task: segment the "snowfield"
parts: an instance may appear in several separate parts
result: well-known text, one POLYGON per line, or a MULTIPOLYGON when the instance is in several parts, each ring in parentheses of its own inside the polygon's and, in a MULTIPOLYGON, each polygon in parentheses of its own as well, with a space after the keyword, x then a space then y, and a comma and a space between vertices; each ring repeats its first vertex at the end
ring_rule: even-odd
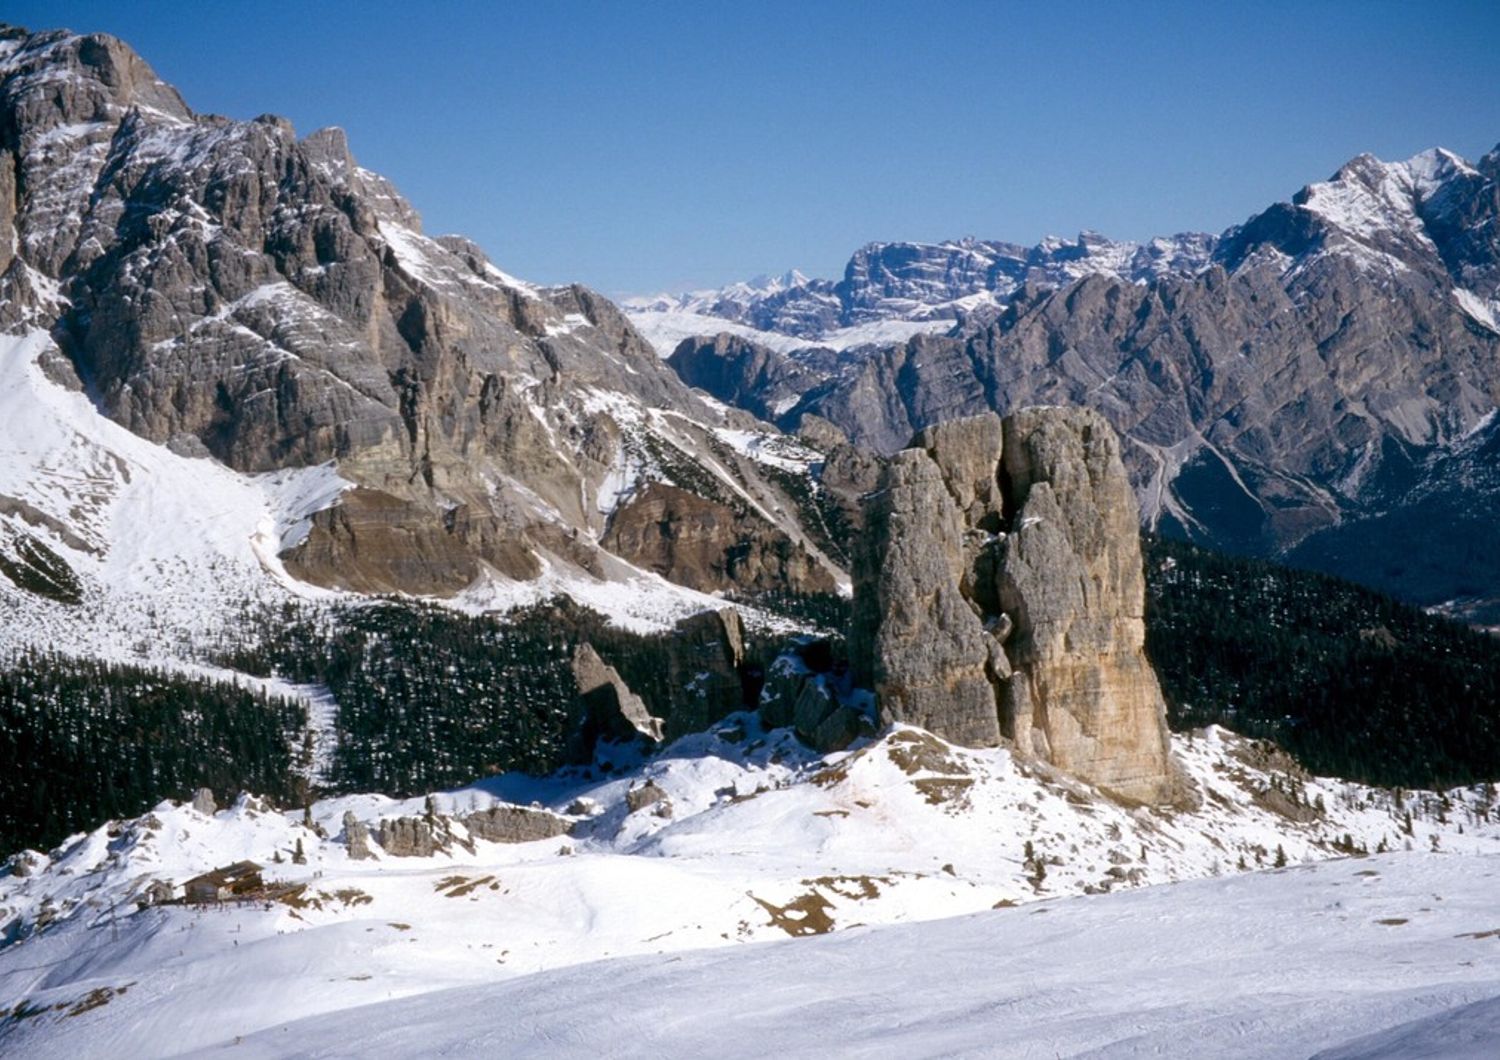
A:
POLYGON ((1131 808, 1004 750, 961 750, 911 727, 824 758, 738 714, 651 757, 537 778, 506 775, 426 800, 352 796, 315 803, 311 827, 248 796, 210 816, 176 803, 72 839, 0 879, 0 1054, 35 1056, 206 1054, 242 1056, 948 1054, 1023 1056, 1175 1054, 1189 1035, 1196 1055, 1303 1055, 1377 1032, 1426 1038, 1494 1032, 1493 1009, 1463 1009, 1500 994, 1500 912, 1494 901, 1500 845, 1493 788, 1395 794, 1302 775, 1280 754, 1217 729, 1177 738, 1176 753, 1200 794, 1197 808, 1131 808), (249 858, 284 892, 222 906, 136 905, 145 890, 249 858), (450 840, 429 857, 348 857, 344 814, 376 827, 383 818, 428 816, 450 840), (541 804, 571 822, 571 834, 524 844, 496 844, 470 835, 461 816, 501 804, 541 804), (667 799, 631 810, 626 795, 650 781, 667 799))
POLYGON ((1500 1040, 1500 965, 1494 960, 1498 859, 1402 854, 1162 887, 1104 898, 1062 900, 922 924, 858 929, 833 937, 591 964, 487 986, 446 990, 267 1029, 231 1046, 203 1049, 202 1056, 704 1056, 749 1058, 780 1055, 1053 1057, 1266 1056, 1492 1058, 1500 1040))
POLYGON ((622 304, 632 325, 662 358, 669 357, 681 342, 690 338, 710 338, 721 333, 731 334, 785 354, 804 349, 821 348, 843 351, 867 345, 885 346, 899 344, 919 334, 941 334, 955 327, 956 320, 939 318, 918 320, 881 320, 834 330, 813 339, 762 330, 746 324, 701 312, 633 307, 628 301, 622 304))

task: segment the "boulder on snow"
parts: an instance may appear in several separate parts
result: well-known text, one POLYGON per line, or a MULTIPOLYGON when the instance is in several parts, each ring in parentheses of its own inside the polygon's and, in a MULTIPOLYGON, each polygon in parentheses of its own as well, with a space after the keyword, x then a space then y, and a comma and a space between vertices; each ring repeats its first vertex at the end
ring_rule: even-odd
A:
POLYGON ((202 787, 195 792, 191 801, 191 807, 198 812, 207 816, 213 816, 218 810, 213 792, 208 787, 202 787))
POLYGON ((670 799, 665 790, 656 784, 654 780, 647 780, 641 785, 632 788, 626 792, 626 804, 629 812, 634 813, 653 805, 665 804, 670 808, 670 799))

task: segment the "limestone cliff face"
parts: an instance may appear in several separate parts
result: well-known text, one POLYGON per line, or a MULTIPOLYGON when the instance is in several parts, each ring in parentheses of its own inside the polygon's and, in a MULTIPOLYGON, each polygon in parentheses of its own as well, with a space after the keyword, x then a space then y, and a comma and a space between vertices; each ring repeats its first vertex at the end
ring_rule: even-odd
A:
POLYGON ((1003 653, 959 587, 965 579, 964 521, 947 491, 938 465, 919 449, 899 452, 889 466, 884 486, 866 510, 865 543, 855 562, 855 626, 851 645, 856 681, 877 689, 882 721, 907 721, 969 746, 997 744, 1000 734, 994 681, 997 665, 1003 670, 1003 653))
POLYGON ((288 565, 308 581, 359 590, 451 594, 488 572, 524 580, 547 567, 593 573, 621 567, 599 542, 614 511, 653 482, 751 493, 767 516, 739 524, 721 521, 678 570, 670 561, 654 569, 714 589, 749 589, 755 573, 725 560, 749 538, 833 577, 816 551, 799 556, 794 506, 748 462, 730 471, 707 456, 713 429, 740 425, 693 395, 607 300, 579 286, 541 288, 507 276, 465 239, 424 235, 417 212, 381 177, 357 165, 342 131, 328 128, 300 138, 282 118, 237 121, 196 113, 127 46, 108 36, 37 33, 0 26, 0 326, 47 330, 61 351, 55 363, 84 382, 104 412, 136 433, 250 473, 329 462, 360 487, 318 518, 288 565))
POLYGON ((1170 777, 1165 706, 1157 680, 1144 653, 1144 578, 1135 501, 1121 461, 1117 436, 1101 415, 1086 409, 1027 409, 1006 419, 1003 470, 1013 514, 1001 545, 997 584, 1000 607, 1014 625, 1007 648, 1016 672, 1006 689, 1005 712, 1010 736, 1059 767, 1113 791, 1148 801, 1166 794, 1170 777))
POLYGON ((959 744, 992 745, 1009 738, 1017 748, 1126 798, 1158 802, 1174 795, 1164 700, 1144 652, 1144 581, 1135 503, 1114 432, 1099 414, 1083 409, 1025 409, 1002 421, 992 414, 930 426, 891 461, 882 489, 867 504, 865 545, 855 563, 855 624, 850 647, 857 678, 876 689, 882 721, 913 722, 959 744))
POLYGON ((784 589, 806 593, 834 592, 836 583, 831 573, 808 550, 742 505, 735 507, 668 484, 650 483, 617 510, 602 543, 615 554, 646 570, 655 571, 691 587, 709 592, 730 585, 753 591, 784 589))

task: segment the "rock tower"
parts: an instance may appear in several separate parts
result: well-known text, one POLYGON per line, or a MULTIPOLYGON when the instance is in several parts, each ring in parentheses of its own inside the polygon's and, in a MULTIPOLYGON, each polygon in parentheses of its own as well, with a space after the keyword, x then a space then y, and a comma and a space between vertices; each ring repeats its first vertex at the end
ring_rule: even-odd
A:
POLYGON ((1010 741, 1020 753, 1039 758, 1123 798, 1160 802, 1175 795, 1164 700, 1144 650, 1144 583, 1137 505, 1122 465, 1117 436, 1104 418, 1089 409, 1023 409, 1003 420, 991 413, 928 427, 891 460, 880 489, 867 500, 866 533, 855 559, 855 615, 850 650, 857 679, 877 692, 881 721, 914 723, 954 742, 975 747, 1010 741))

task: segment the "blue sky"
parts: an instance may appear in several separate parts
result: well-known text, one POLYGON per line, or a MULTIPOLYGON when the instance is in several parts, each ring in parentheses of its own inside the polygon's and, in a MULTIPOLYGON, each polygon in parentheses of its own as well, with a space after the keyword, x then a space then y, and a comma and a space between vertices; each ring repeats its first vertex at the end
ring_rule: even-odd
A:
POLYGON ((2 17, 21 25, 111 32, 129 41, 198 110, 248 118, 268 111, 289 117, 303 134, 332 123, 345 127, 359 162, 392 178, 423 215, 427 231, 469 234, 506 270, 545 283, 580 280, 612 294, 712 285, 788 268, 837 277, 850 252, 867 241, 975 236, 1025 242, 1091 227, 1119 239, 1225 227, 1325 176, 1361 150, 1396 159, 1439 144, 1474 158, 1500 143, 1500 3, 1009 4, 1005 3, 432 3, 11 3, 2 17))

